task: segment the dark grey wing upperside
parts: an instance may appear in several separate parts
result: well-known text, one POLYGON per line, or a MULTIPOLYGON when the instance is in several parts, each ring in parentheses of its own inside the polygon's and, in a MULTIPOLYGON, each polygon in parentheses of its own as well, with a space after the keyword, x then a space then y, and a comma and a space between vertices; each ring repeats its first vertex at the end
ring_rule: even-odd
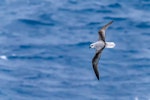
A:
POLYGON ((99 33, 99 40, 103 40, 105 43, 105 30, 114 22, 112 21, 110 22, 101 28, 98 33, 99 33))
POLYGON ((104 46, 101 50, 97 51, 95 55, 92 60, 92 63, 93 69, 98 80, 99 80, 99 76, 98 65, 99 60, 102 52, 105 47, 104 46))

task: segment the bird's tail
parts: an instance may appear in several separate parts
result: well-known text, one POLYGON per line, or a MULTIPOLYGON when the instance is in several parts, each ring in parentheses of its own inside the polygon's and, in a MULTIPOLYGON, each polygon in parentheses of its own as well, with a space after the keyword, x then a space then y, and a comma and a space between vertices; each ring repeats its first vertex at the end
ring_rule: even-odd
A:
POLYGON ((114 48, 115 47, 115 43, 113 42, 106 42, 106 48, 114 48))

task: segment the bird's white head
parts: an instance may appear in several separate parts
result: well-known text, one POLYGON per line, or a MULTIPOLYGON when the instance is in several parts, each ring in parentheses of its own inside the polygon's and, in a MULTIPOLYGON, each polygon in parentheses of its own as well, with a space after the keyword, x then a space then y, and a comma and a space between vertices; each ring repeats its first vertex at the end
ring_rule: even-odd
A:
POLYGON ((95 43, 91 43, 93 44, 90 44, 90 48, 95 48, 95 43))

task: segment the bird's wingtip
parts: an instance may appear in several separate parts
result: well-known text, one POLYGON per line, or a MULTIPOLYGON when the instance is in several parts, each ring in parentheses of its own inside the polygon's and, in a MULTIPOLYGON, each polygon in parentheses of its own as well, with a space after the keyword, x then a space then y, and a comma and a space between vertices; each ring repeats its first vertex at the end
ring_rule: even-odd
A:
POLYGON ((97 78, 98 80, 100 79, 98 78, 97 78))
POLYGON ((99 81, 99 75, 96 75, 96 76, 99 81))
POLYGON ((113 23, 115 21, 111 20, 110 23, 113 23))

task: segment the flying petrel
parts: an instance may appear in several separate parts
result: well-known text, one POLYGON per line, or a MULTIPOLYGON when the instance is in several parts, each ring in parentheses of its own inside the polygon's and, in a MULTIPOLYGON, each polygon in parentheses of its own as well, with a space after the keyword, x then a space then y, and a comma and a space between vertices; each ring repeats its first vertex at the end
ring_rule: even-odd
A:
POLYGON ((112 21, 110 22, 104 26, 98 31, 99 37, 98 41, 91 44, 90 43, 90 48, 95 48, 96 50, 95 56, 93 57, 92 61, 92 65, 97 78, 99 81, 99 77, 98 64, 101 54, 104 48, 114 48, 115 47, 115 43, 113 42, 106 42, 105 39, 105 32, 108 27, 114 22, 112 21))

